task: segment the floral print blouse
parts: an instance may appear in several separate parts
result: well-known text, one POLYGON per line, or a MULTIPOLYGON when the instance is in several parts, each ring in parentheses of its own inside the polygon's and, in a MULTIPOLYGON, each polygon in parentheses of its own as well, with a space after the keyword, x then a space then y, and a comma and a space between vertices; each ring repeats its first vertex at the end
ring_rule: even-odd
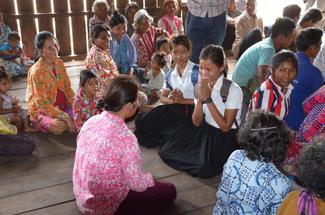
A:
POLYGON ((144 174, 141 170, 141 160, 140 151, 136 137, 128 128, 123 119, 111 113, 105 111, 98 115, 91 117, 84 125, 81 130, 77 139, 77 147, 73 172, 73 190, 76 197, 77 204, 80 210, 84 214, 94 214, 98 215, 103 214, 108 215, 113 214, 121 203, 126 197, 129 191, 143 192, 149 187, 155 186, 152 174, 144 174))
POLYGON ((108 49, 104 50, 97 46, 93 44, 92 48, 89 51, 85 60, 86 68, 96 73, 100 79, 109 79, 119 75, 117 67, 108 49))
POLYGON ((100 98, 100 95, 98 94, 91 100, 87 99, 85 94, 83 90, 80 88, 74 98, 73 109, 73 118, 76 126, 79 132, 84 123, 91 117, 100 113, 100 112, 96 107, 97 103, 100 98))
POLYGON ((28 73, 28 107, 31 120, 37 120, 39 113, 41 113, 53 118, 57 118, 62 119, 65 117, 69 117, 67 113, 59 109, 59 107, 53 106, 56 102, 58 90, 62 91, 66 98, 67 105, 72 106, 72 102, 74 94, 73 90, 72 90, 70 81, 65 68, 63 61, 59 59, 55 60, 54 67, 56 75, 55 76, 49 65, 45 61, 45 60, 42 56, 30 69, 28 73))
POLYGON ((0 24, 0 44, 2 44, 6 42, 7 42, 8 36, 11 31, 11 30, 9 26, 4 24, 0 24))

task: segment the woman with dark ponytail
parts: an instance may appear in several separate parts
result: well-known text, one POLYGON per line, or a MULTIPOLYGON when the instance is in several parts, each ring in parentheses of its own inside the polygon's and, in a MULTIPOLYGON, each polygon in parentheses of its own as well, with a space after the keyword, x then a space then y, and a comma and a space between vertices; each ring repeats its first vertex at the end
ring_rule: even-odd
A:
POLYGON ((167 164, 176 169, 188 172, 190 174, 204 178, 212 177, 221 173, 225 162, 231 153, 237 149, 236 135, 240 122, 240 118, 243 95, 239 86, 226 78, 227 70, 227 66, 225 56, 221 46, 210 45, 202 50, 200 57, 200 76, 198 84, 198 94, 192 116, 192 122, 185 123, 174 131, 174 135, 169 135, 172 137, 160 150, 159 155, 167 164), (223 93, 227 85, 228 94, 223 93))
POLYGON ((112 78, 106 87, 100 106, 105 110, 99 115, 94 116, 86 121, 79 133, 73 173, 73 188, 78 207, 83 214, 160 214, 162 210, 172 203, 176 196, 176 190, 174 185, 169 183, 155 181, 152 175, 141 171, 141 158, 140 151, 137 140, 133 133, 128 128, 124 120, 134 115, 139 105, 138 93, 139 89, 137 82, 130 77, 126 76, 112 78))
POLYGON ((37 61, 30 69, 28 75, 28 84, 27 88, 28 106, 30 117, 34 127, 44 132, 48 132, 59 135, 65 131, 75 132, 76 130, 72 116, 72 106, 74 93, 71 87, 70 81, 65 68, 63 61, 58 58, 59 46, 57 40, 51 32, 43 31, 36 35, 35 42, 35 47, 38 53, 37 61))
POLYGON ((110 21, 110 27, 111 31, 112 39, 110 50, 112 56, 114 60, 117 65, 119 73, 122 74, 131 74, 131 69, 134 65, 135 67, 136 57, 136 50, 132 42, 127 34, 126 35, 127 29, 127 23, 126 18, 122 15, 121 15, 116 11, 115 11, 110 21))

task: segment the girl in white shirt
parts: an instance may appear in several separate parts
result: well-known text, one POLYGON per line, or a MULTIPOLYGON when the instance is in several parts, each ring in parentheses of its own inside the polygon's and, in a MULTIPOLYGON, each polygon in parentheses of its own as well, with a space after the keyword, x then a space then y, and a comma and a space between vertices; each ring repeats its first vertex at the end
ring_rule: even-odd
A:
POLYGON ((194 109, 194 86, 197 84, 198 80, 199 67, 188 59, 191 56, 192 46, 188 37, 184 35, 177 36, 171 41, 172 49, 172 56, 175 63, 174 69, 167 73, 165 77, 165 82, 160 95, 160 102, 165 105, 158 106, 148 113, 138 115, 135 122, 136 126, 135 134, 137 137, 139 142, 142 146, 149 147, 162 146, 172 138, 170 135, 180 126, 184 124, 184 122, 190 122, 192 113, 194 109))
POLYGON ((214 176, 222 172, 223 166, 232 152, 237 149, 236 137, 238 126, 240 123, 240 118, 243 95, 240 87, 234 82, 230 83, 228 96, 222 98, 220 94, 222 86, 227 82, 224 81, 227 71, 227 66, 223 50, 220 46, 210 45, 202 50, 200 57, 200 77, 198 85, 198 99, 196 99, 194 111, 192 117, 192 123, 184 124, 182 128, 178 128, 175 132, 174 138, 169 140, 161 149, 159 153, 161 158, 169 165, 174 168, 185 171, 193 175, 205 178, 214 176))

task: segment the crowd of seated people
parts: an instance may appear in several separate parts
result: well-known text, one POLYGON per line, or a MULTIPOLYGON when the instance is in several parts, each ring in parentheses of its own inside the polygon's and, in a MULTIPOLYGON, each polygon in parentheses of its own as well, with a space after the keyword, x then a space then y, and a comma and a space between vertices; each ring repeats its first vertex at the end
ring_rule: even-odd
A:
POLYGON ((142 172, 140 147, 157 148, 161 160, 172 168, 188 173, 194 177, 207 178, 222 174, 213 214, 324 214, 324 187, 325 123, 325 92, 324 87, 325 47, 322 43, 323 31, 313 26, 323 18, 321 10, 313 8, 306 10, 300 19, 301 8, 297 5, 289 5, 283 9, 283 16, 274 21, 268 38, 263 34, 263 21, 256 8, 257 0, 245 0, 245 10, 241 15, 234 0, 187 0, 188 13, 185 26, 178 14, 181 4, 178 0, 163 0, 161 16, 156 24, 150 13, 135 2, 127 3, 123 14, 117 11, 104 0, 95 0, 92 6, 93 15, 89 21, 90 48, 84 61, 86 68, 80 72, 79 89, 74 93, 64 63, 59 56, 60 44, 52 32, 41 31, 35 35, 36 60, 31 67, 24 62, 19 33, 11 31, 0 14, 0 156, 20 156, 32 154, 36 146, 30 132, 39 131, 58 136, 65 132, 78 133, 76 154, 73 172, 73 189, 78 207, 83 214, 158 214, 175 200, 177 194, 174 184, 155 180, 152 174, 142 172), (23 109, 17 98, 8 93, 16 77, 27 74, 27 98, 28 110, 23 109), (285 164, 297 143, 299 147, 293 154, 298 160, 294 171, 285 168, 285 164), (229 71, 227 61, 231 49, 237 62, 234 71, 229 71), (133 133, 124 121, 134 117, 136 129, 133 133), (294 184, 299 185, 299 190, 293 191, 294 184), (142 109, 146 105, 151 108, 142 109))

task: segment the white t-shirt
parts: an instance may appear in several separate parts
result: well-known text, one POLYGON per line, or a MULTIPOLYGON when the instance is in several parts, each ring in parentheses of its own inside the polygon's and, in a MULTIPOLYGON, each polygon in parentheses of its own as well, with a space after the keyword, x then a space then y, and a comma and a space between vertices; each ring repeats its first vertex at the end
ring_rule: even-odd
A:
MULTIPOLYGON (((239 126, 241 122, 240 118, 243 98, 243 94, 241 88, 234 82, 233 81, 229 89, 229 92, 226 103, 223 102, 221 97, 220 92, 223 82, 224 76, 222 75, 217 81, 212 90, 211 97, 216 107, 222 116, 224 116, 224 113, 226 109, 238 109, 238 111, 236 117, 236 119, 239 126)), ((219 126, 213 118, 207 106, 207 104, 203 104, 203 112, 205 115, 205 120, 208 124, 217 128, 221 128, 219 126)), ((236 127, 235 123, 233 123, 232 127, 230 128, 235 129, 236 127)))
POLYGON ((170 72, 171 73, 166 75, 165 83, 164 84, 163 89, 171 91, 174 89, 178 89, 183 93, 183 97, 186 99, 194 99, 194 87, 192 81, 193 66, 197 66, 196 64, 190 61, 188 61, 183 73, 182 78, 179 74, 176 64, 175 68, 170 72))
MULTIPOLYGON (((315 66, 321 71, 324 78, 325 78, 325 44, 323 43, 322 47, 314 61, 314 66, 315 66)), ((323 41, 325 42, 325 38, 323 41)))
POLYGON ((165 77, 163 70, 160 70, 160 73, 155 77, 154 78, 152 70, 149 70, 146 77, 148 80, 149 78, 148 87, 151 90, 157 89, 159 90, 163 87, 164 83, 165 77))

